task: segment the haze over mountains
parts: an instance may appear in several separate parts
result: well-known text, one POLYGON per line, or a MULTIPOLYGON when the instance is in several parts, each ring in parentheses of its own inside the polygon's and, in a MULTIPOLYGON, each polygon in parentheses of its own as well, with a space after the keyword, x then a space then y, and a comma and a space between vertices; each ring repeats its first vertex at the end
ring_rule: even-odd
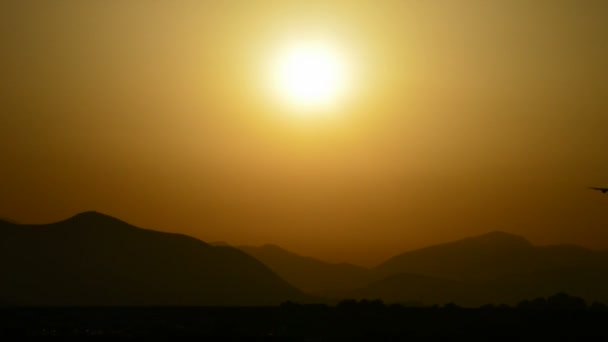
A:
POLYGON ((291 284, 306 292, 316 294, 325 294, 349 290, 353 290, 364 286, 370 283, 374 278, 372 273, 367 269, 363 267, 345 263, 334 264, 321 261, 311 257, 301 256, 283 249, 281 247, 273 245, 265 245, 260 247, 246 246, 239 246, 238 248, 259 260, 291 284))
POLYGON ((523 299, 547 296, 560 292, 566 292, 590 300, 608 301, 608 252, 594 251, 572 245, 534 246, 522 237, 502 232, 493 232, 482 235, 467 238, 454 242, 436 245, 400 254, 373 268, 367 269, 350 265, 325 263, 311 258, 301 257, 273 246, 251 247, 240 248, 260 260, 293 285, 305 291, 314 288, 315 292, 329 297, 378 298, 388 302, 439 304, 451 302, 474 306, 492 303, 514 304, 523 299), (342 287, 340 292, 335 284, 341 284, 340 275, 360 280, 358 286, 342 287), (313 283, 299 274, 298 269, 304 269, 307 275, 330 274, 319 278, 313 283))
POLYGON ((515 304, 519 301, 564 292, 593 301, 608 302, 608 252, 594 251, 570 245, 536 247, 522 237, 502 232, 495 232, 403 253, 373 268, 366 268, 349 264, 333 264, 295 254, 274 245, 231 247, 225 244, 215 246, 187 236, 160 232, 138 228, 106 215, 88 211, 63 221, 45 225, 22 225, 0 220, 0 266, 4 272, 0 286, 0 302, 22 305, 275 305, 285 301, 307 302, 314 301, 334 302, 343 298, 381 299, 387 302, 430 304, 457 303, 461 305, 476 306, 491 303, 515 304))
POLYGON ((450 243, 433 246, 405 253, 392 258, 378 266, 373 270, 387 277, 364 288, 357 293, 357 297, 380 297, 387 301, 406 301, 415 298, 424 303, 444 303, 452 301, 464 305, 476 306, 491 303, 516 304, 519 300, 546 296, 560 292, 566 292, 592 301, 596 300, 606 302, 608 298, 608 253, 603 251, 593 251, 572 245, 534 246, 522 237, 500 232, 493 232, 487 234, 450 243))
POLYGON ((466 238, 462 240, 450 243, 436 245, 401 254, 392 258, 378 266, 376 270, 383 274, 412 273, 457 280, 486 280, 498 277, 566 267, 602 267, 604 259, 608 254, 595 252, 574 245, 534 246, 523 237, 501 232, 492 232, 479 236, 466 238))

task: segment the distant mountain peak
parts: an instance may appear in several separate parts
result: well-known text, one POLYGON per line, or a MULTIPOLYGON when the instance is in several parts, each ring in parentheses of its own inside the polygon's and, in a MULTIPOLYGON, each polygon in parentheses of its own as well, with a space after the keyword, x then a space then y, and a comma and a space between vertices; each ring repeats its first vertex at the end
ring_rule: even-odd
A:
POLYGON ((68 224, 83 225, 100 227, 101 226, 115 227, 116 226, 127 226, 131 227, 131 225, 112 216, 95 211, 87 211, 85 212, 79 213, 65 220, 60 223, 68 224))
POLYGON ((92 305, 144 305, 148 306, 163 305, 213 306, 238 305, 275 305, 286 300, 302 301, 311 299, 280 278, 268 268, 252 257, 232 247, 212 248, 202 241, 185 235, 138 228, 111 216, 97 212, 84 212, 59 222, 37 225, 28 225, 14 229, 0 229, 0 233, 8 232, 10 240, 0 237, 0 269, 11 276, 12 281, 0 281, 0 295, 9 293, 11 301, 27 305, 67 305, 71 306, 92 305))
POLYGON ((502 231, 492 231, 487 233, 479 235, 466 238, 461 241, 485 243, 498 244, 507 244, 511 245, 513 244, 531 246, 531 243, 525 238, 519 235, 514 234, 502 231))
POLYGON ((497 230, 493 230, 495 231, 489 231, 489 232, 478 235, 478 237, 489 237, 508 238, 524 238, 520 236, 515 234, 503 231, 497 230))
POLYGON ((528 240, 521 236, 501 231, 491 231, 491 232, 466 238, 451 242, 431 246, 398 255, 381 264, 377 268, 383 274, 408 273, 419 274, 456 280, 475 279, 492 279, 498 275, 513 274, 536 267, 532 264, 536 259, 531 259, 537 254, 538 248, 532 245, 528 240))
POLYGON ((114 219, 114 218, 106 214, 96 211, 87 211, 76 214, 71 218, 73 219, 91 219, 106 218, 110 218, 114 219))

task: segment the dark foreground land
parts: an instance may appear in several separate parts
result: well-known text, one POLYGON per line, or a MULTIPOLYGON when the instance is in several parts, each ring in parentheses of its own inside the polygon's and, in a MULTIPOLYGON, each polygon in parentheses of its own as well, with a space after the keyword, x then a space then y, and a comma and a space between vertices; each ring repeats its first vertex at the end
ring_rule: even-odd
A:
POLYGON ((378 340, 415 338, 420 339, 443 337, 456 338, 460 337, 492 339, 579 340, 583 338, 608 338, 608 312, 604 310, 550 309, 531 309, 496 307, 465 309, 453 306, 429 308, 411 308, 395 306, 353 305, 343 305, 335 307, 320 305, 285 305, 278 307, 211 308, 199 307, 186 308, 166 307, 134 308, 115 307, 107 308, 94 307, 86 308, 0 308, 0 337, 51 336, 165 337, 185 336, 238 339, 257 339, 311 341, 342 340, 378 340))

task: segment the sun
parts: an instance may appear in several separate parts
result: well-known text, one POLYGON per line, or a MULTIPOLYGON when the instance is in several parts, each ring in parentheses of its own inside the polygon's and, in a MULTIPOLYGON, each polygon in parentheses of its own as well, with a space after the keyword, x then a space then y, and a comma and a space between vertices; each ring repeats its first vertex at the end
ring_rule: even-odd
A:
POLYGON ((273 67, 273 81, 276 92, 290 105, 306 113, 319 112, 324 109, 329 109, 337 104, 345 94, 348 83, 349 69, 345 58, 339 52, 336 46, 326 42, 314 41, 307 42, 296 42, 289 44, 277 54, 273 67))

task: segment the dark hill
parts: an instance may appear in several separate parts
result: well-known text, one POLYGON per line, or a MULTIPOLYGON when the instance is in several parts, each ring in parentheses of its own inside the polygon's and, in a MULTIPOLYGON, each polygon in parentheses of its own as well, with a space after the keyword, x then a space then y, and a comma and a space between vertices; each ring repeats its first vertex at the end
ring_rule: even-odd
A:
POLYGON ((522 237, 502 232, 493 232, 486 234, 404 253, 393 258, 371 270, 347 264, 332 264, 295 254, 273 245, 240 248, 265 264, 289 283, 305 291, 336 299, 349 297, 374 299, 379 298, 387 302, 438 304, 456 302, 462 305, 482 305, 488 303, 503 303, 516 304, 519 300, 551 295, 560 292, 567 292, 591 300, 604 300, 608 295, 608 255, 604 252, 598 252, 571 245, 535 246, 522 237))
POLYGON ((408 274, 397 274, 373 283, 366 287, 351 293, 351 297, 373 299, 379 298, 388 303, 417 303, 426 305, 437 304, 441 305, 452 302, 465 306, 476 307, 486 304, 502 304, 515 305, 522 300, 543 297, 560 292, 571 294, 584 299, 589 303, 595 301, 604 302, 608 301, 608 271, 599 269, 571 268, 553 269, 501 277, 495 279, 482 281, 460 281, 408 274))
POLYGON ((558 246, 538 247, 532 245, 523 237, 501 232, 490 233, 449 243, 437 245, 401 254, 390 259, 377 267, 376 271, 386 276, 393 274, 403 273, 418 274, 441 278, 457 280, 488 280, 504 276, 547 270, 563 267, 595 267, 602 266, 603 260, 600 254, 575 246, 558 246))
POLYGON ((0 218, 0 230, 3 229, 11 229, 9 228, 13 226, 18 224, 17 223, 11 220, 4 218, 0 218))
POLYGON ((563 292, 582 297, 590 301, 597 300, 604 301, 608 299, 608 254, 570 245, 534 246, 522 237, 502 232, 493 232, 487 234, 404 253, 390 259, 374 269, 385 278, 352 293, 354 297, 377 298, 392 302, 405 302, 418 301, 428 304, 440 304, 451 302, 472 306, 494 303, 514 304, 523 299, 547 296, 554 293, 563 292))
POLYGON ((242 246, 238 248, 259 260, 288 282, 303 291, 314 294, 327 295, 325 294, 340 292, 346 290, 351 290, 365 286, 374 279, 371 273, 368 269, 350 264, 342 263, 328 263, 309 257, 301 256, 274 245, 265 245, 260 247, 242 246))
POLYGON ((302 301, 306 299, 303 294, 281 279, 261 263, 243 252, 231 247, 213 247, 199 240, 183 235, 140 229, 112 217, 90 211, 63 221, 46 225, 17 225, 6 222, 0 224, 0 265, 4 278, 0 285, 0 295, 14 303, 28 305, 254 305, 277 304, 286 300, 302 301))

